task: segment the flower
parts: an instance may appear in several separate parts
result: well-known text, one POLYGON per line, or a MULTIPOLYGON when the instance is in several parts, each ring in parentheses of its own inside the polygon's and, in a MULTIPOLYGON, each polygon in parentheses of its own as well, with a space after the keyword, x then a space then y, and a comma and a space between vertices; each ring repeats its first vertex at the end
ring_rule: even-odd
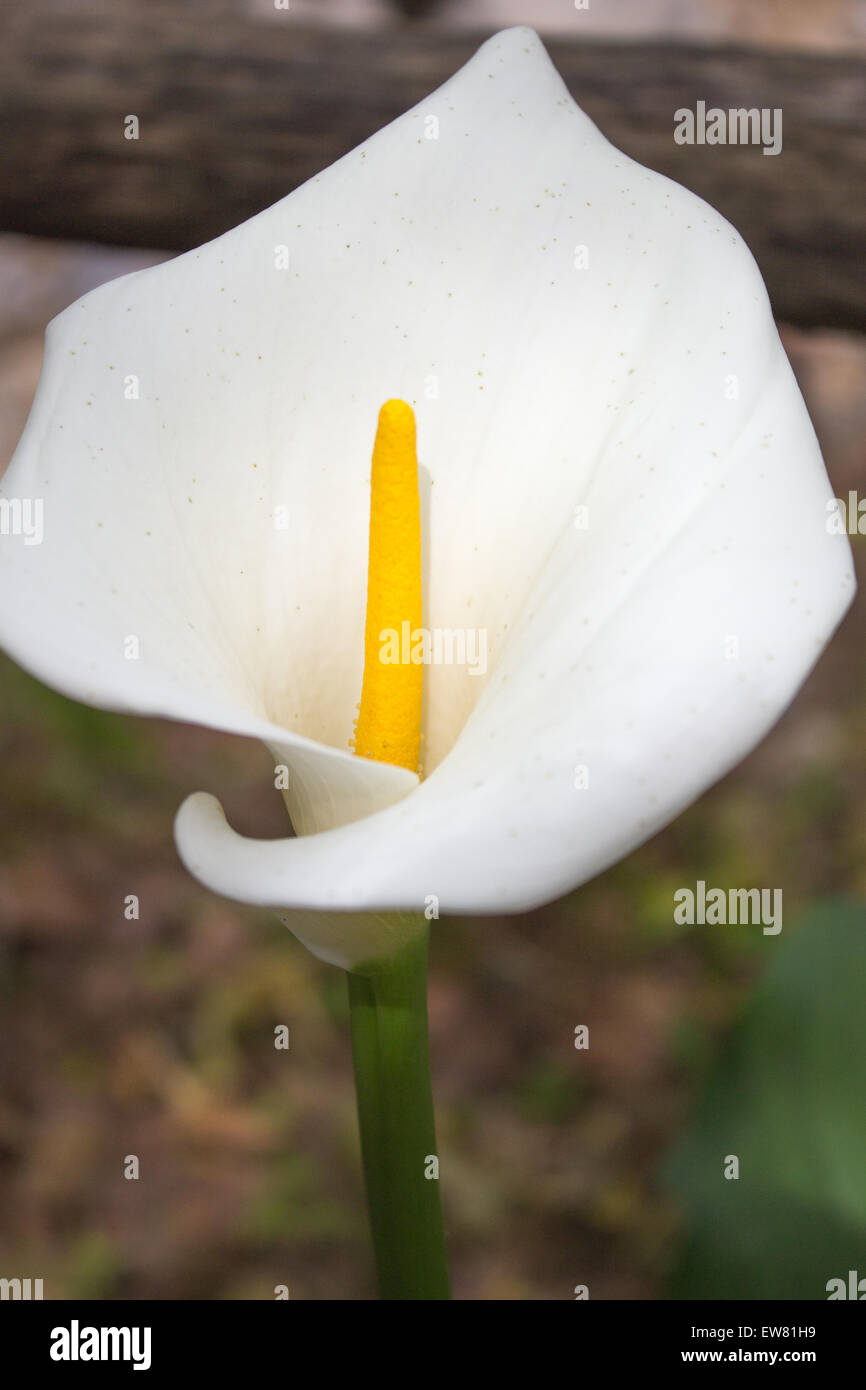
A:
POLYGON ((3 495, 44 499, 43 544, 1 538, 0 641, 14 658, 47 683, 95 706, 184 720, 262 739, 291 772, 286 800, 298 837, 260 843, 234 834, 212 796, 190 796, 176 819, 178 852, 203 883, 231 897, 279 908, 315 953, 351 966, 400 939, 402 910, 477 913, 526 910, 573 889, 648 838, 744 756, 780 716, 854 595, 849 547, 824 527, 830 489, 814 433, 777 334, 760 274, 738 234, 702 200, 616 151, 573 101, 532 30, 499 33, 436 93, 285 199, 201 249, 100 287, 51 322, 38 394, 3 495), (370 453, 378 408, 391 396, 414 406, 422 480, 425 621, 430 629, 484 632, 488 670, 436 663, 425 669, 422 776, 351 752, 363 667, 370 453))

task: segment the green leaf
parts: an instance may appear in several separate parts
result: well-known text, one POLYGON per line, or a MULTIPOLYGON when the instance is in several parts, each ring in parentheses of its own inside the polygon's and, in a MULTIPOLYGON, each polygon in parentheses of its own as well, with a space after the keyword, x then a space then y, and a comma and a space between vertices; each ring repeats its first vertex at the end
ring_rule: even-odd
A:
POLYGON ((777 955, 728 1039, 685 1133, 665 1164, 664 1178, 679 1200, 685 1219, 684 1236, 670 1283, 672 1296, 686 1299, 827 1299, 827 1282, 855 1270, 866 1276, 866 908, 850 901, 818 904, 796 932, 778 942, 777 955), (727 1156, 739 1159, 739 1178, 724 1177, 727 1156))

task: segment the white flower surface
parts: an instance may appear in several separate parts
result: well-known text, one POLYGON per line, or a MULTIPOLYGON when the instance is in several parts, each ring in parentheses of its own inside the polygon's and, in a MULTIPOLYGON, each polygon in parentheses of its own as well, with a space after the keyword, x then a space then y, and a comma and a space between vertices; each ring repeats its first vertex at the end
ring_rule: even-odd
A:
POLYGON ((444 914, 525 910, 570 890, 643 842, 750 751, 786 707, 846 609, 854 590, 848 541, 825 530, 829 485, 811 424, 775 328, 761 276, 739 235, 702 200, 616 151, 572 99, 533 32, 520 28, 497 35, 432 96, 273 207, 198 250, 100 287, 51 322, 37 400, 0 496, 44 499, 43 543, 0 538, 0 643, 46 683, 97 707, 184 720, 262 739, 291 771, 287 802, 297 837, 260 843, 234 834, 212 796, 192 795, 177 816, 177 844, 188 869, 219 893, 281 909, 312 950, 347 965, 376 953, 400 931, 378 912, 421 911, 432 894, 444 914), (370 459, 378 408, 395 396, 416 410, 422 491, 425 626, 486 633, 487 674, 435 663, 425 670, 422 777, 351 753, 363 672, 370 459))

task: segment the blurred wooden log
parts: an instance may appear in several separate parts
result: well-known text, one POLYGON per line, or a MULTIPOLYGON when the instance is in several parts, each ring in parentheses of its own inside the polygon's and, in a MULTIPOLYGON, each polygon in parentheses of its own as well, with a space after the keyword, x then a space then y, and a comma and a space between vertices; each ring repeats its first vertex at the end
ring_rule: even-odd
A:
MULTIPOLYGON (((4 7, 0 32, 0 229, 167 249, 184 249, 215 236, 283 195, 432 90, 470 55, 481 38, 409 26, 374 33, 300 27, 285 10, 266 21, 191 9, 38 0, 4 7), (141 139, 123 139, 123 118, 133 113, 141 120, 141 139)), ((636 159, 673 177, 713 203, 738 227, 752 248, 768 283, 777 316, 792 323, 866 329, 866 278, 861 271, 866 233, 866 86, 863 63, 858 58, 777 51, 557 41, 548 47, 574 95, 612 141, 636 159), (673 139, 674 111, 703 99, 709 106, 782 108, 784 153, 766 158, 757 146, 677 146, 673 139)))

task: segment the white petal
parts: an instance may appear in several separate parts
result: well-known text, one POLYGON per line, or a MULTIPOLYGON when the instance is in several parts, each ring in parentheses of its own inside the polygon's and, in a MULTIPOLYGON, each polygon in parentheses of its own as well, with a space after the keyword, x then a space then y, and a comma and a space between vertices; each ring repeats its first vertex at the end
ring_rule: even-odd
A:
POLYGON ((97 704, 173 715, 265 737, 297 773, 306 829, 328 828, 297 841, 254 845, 233 835, 206 798, 186 803, 177 836, 186 863, 214 888, 248 900, 339 911, 416 908, 436 894, 444 911, 520 910, 571 888, 654 831, 754 745, 791 698, 854 592, 847 542, 824 531, 828 480, 752 259, 735 232, 706 203, 615 151, 574 103, 530 30, 510 30, 492 40, 441 90, 287 199, 200 251, 101 289, 54 321, 40 398, 5 486, 6 495, 45 495, 44 546, 0 550, 0 561, 26 598, 26 611, 0 610, 0 639, 41 677, 97 704), (489 638, 488 675, 449 665, 427 671, 425 781, 415 792, 409 775, 345 757, 361 681, 370 445, 378 406, 391 395, 415 404, 425 482, 425 621, 430 628, 481 629, 489 638), (364 787, 344 817, 334 772, 351 766, 364 787), (123 634, 141 634, 142 661, 123 662, 123 634), (143 399, 125 402, 118 379, 138 372, 143 399), (289 507, 290 531, 274 530, 275 507, 289 507), (289 247, 289 270, 275 270, 275 247, 289 247), (574 766, 586 765, 590 787, 574 789, 574 766), (588 507, 588 530, 574 528, 575 507, 588 507), (332 830, 366 806, 376 814, 332 830))

